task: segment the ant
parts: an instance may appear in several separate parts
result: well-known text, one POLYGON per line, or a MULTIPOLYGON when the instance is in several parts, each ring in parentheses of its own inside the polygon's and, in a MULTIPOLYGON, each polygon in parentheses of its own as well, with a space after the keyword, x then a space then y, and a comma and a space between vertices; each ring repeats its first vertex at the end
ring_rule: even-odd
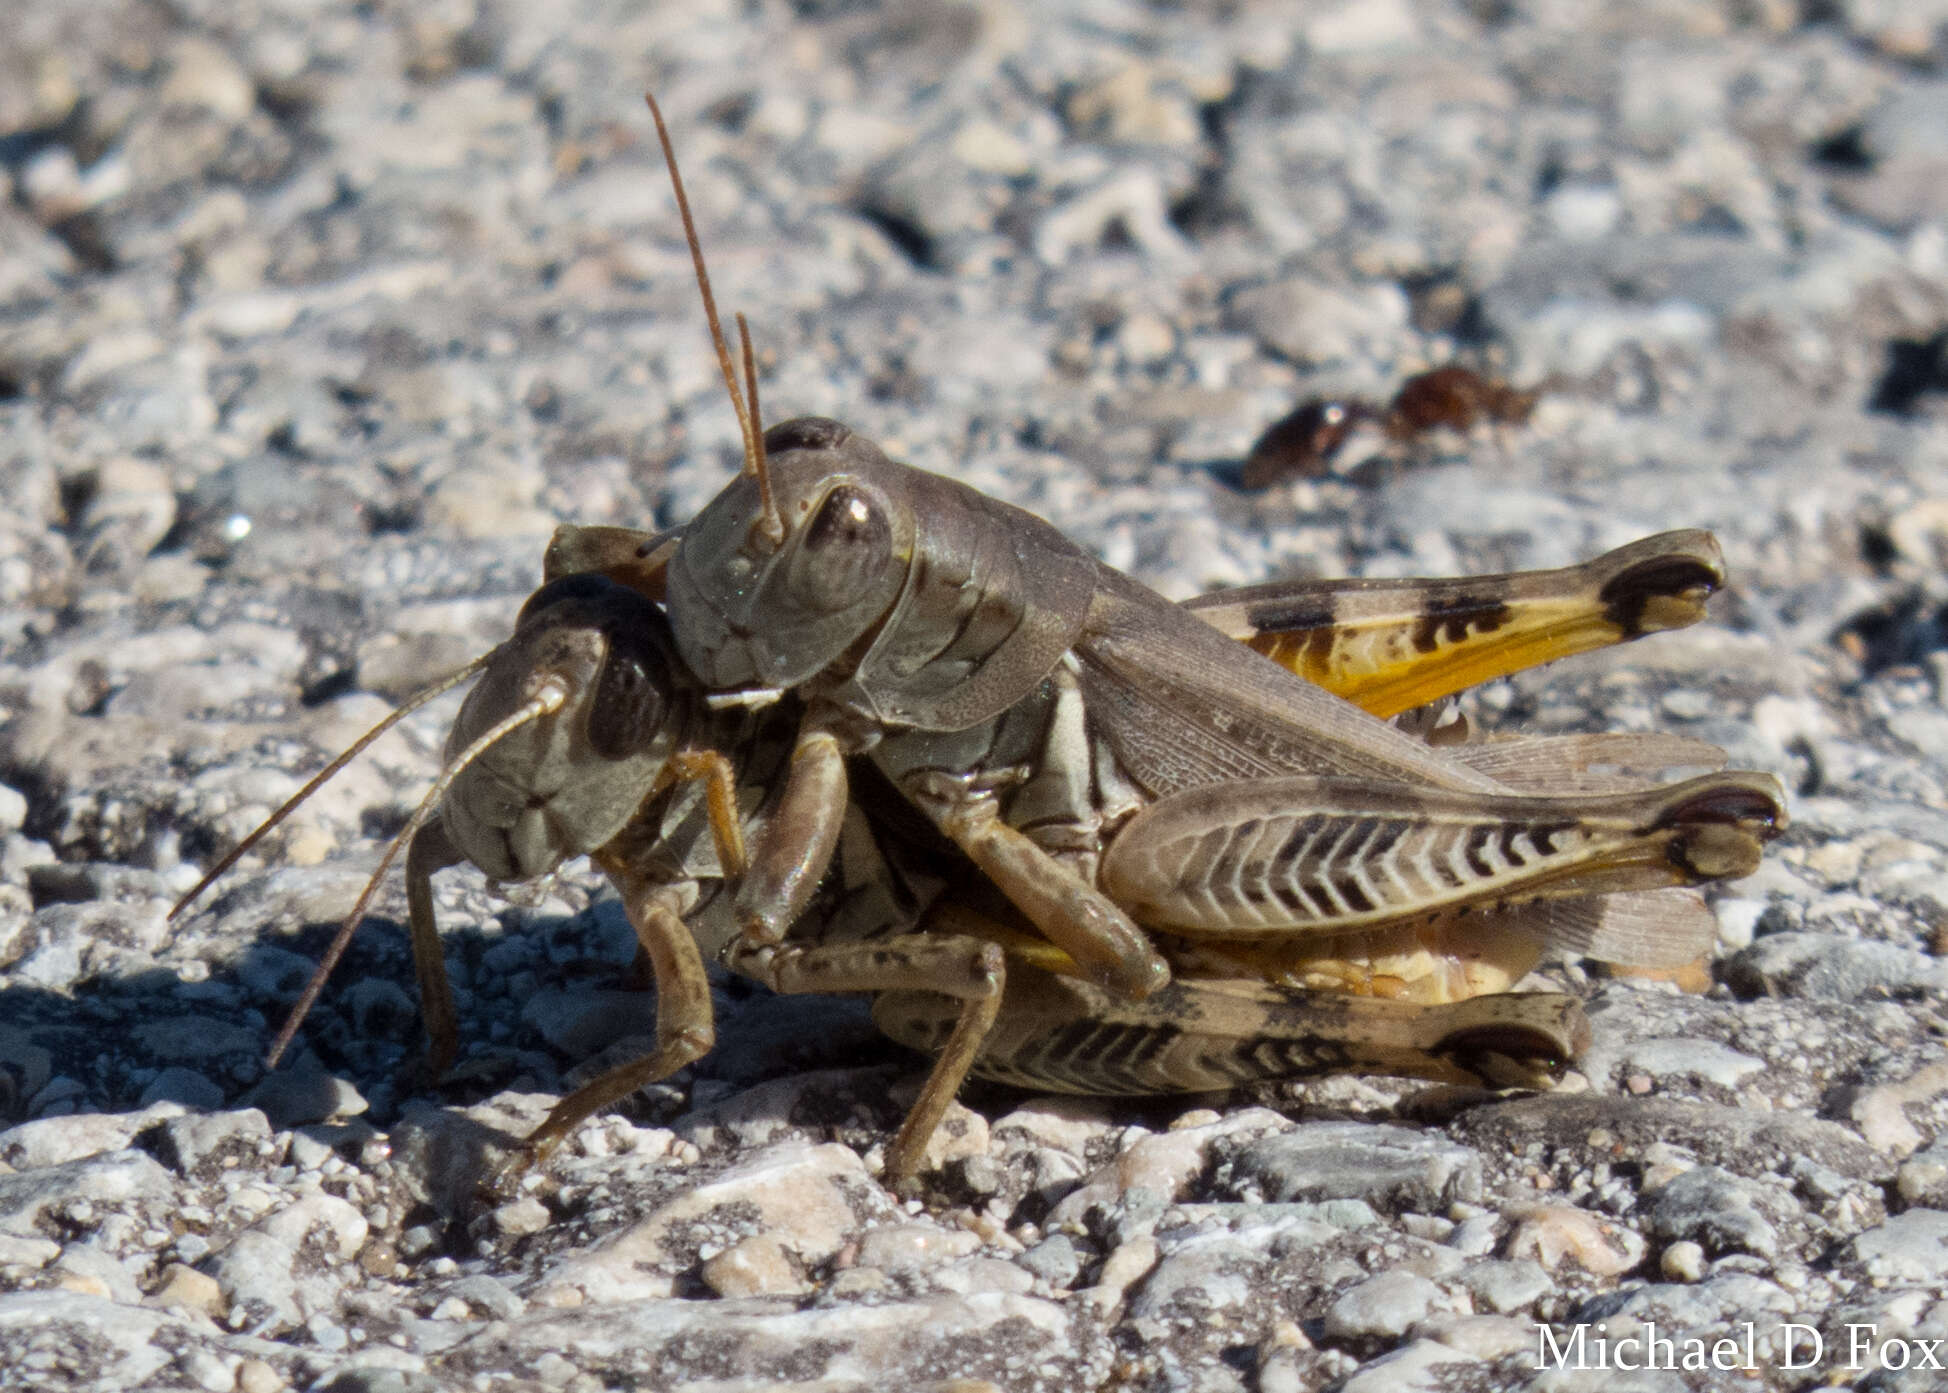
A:
POLYGON ((1540 395, 1540 390, 1519 390, 1502 380, 1461 365, 1450 364, 1408 377, 1386 407, 1354 398, 1311 398, 1267 429, 1252 448, 1239 476, 1246 489, 1261 489, 1289 479, 1326 476, 1335 457, 1357 429, 1374 424, 1388 441, 1408 443, 1439 426, 1465 432, 1484 420, 1511 425, 1526 424, 1540 395))

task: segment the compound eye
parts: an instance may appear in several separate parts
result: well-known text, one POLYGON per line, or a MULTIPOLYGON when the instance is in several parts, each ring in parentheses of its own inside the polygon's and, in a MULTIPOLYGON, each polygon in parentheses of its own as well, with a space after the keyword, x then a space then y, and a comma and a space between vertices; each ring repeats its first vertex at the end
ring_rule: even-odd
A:
POLYGON ((891 550, 891 528, 883 509, 873 495, 843 483, 829 492, 806 529, 794 568, 796 593, 807 607, 818 613, 837 613, 861 599, 887 568, 891 550))
POLYGON ((663 658, 650 644, 632 640, 632 635, 610 631, 610 650, 599 675, 589 711, 587 731, 590 746, 601 757, 619 761, 649 748, 667 718, 671 676, 663 658))

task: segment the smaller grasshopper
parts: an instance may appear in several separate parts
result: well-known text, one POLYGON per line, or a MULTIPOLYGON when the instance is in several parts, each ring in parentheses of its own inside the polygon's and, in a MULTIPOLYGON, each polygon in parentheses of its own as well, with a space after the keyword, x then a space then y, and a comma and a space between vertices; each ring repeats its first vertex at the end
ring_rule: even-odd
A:
POLYGON ((433 911, 431 875, 466 860, 498 880, 532 880, 577 855, 588 854, 617 888, 656 985, 657 1046, 649 1055, 610 1070, 561 1101, 526 1144, 525 1160, 540 1160, 585 1117, 705 1054, 715 1039, 705 957, 714 957, 780 993, 921 990, 965 999, 964 1044, 948 1051, 961 1073, 1000 1004, 1003 952, 993 941, 906 932, 918 912, 886 899, 849 898, 852 921, 867 925, 853 942, 813 934, 759 947, 741 941, 714 891, 745 868, 745 826, 762 826, 790 751, 788 713, 711 707, 674 653, 662 612, 638 592, 601 574, 585 571, 550 578, 526 603, 512 638, 449 681, 416 697, 336 760, 211 870, 171 912, 177 914, 319 785, 400 716, 469 675, 480 674, 450 732, 445 768, 404 829, 394 838, 273 1046, 269 1063, 281 1057, 398 853, 404 846, 411 939, 433 1071, 443 1071, 457 1050, 455 1019, 433 911))

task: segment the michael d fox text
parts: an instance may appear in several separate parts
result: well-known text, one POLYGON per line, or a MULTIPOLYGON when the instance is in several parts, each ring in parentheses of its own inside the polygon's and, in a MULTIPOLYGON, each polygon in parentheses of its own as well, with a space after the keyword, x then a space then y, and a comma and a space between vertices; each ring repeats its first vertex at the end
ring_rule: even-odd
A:
POLYGON ((1948 1370, 1948 1339, 1881 1337, 1875 1323, 1849 1323, 1826 1335, 1811 1325, 1788 1322, 1764 1326, 1748 1321, 1719 1336, 1665 1335, 1654 1322, 1623 1324, 1613 1333, 1605 1322, 1577 1324, 1562 1330, 1539 1324, 1534 1366, 1537 1370, 1684 1371, 1753 1371, 1767 1367, 1782 1370, 1840 1369, 1852 1372, 1880 1370, 1948 1370))

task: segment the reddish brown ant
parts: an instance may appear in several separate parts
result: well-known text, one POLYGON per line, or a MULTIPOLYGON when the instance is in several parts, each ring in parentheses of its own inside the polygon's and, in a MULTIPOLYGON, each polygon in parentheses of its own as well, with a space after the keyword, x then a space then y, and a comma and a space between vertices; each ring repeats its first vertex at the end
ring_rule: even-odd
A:
POLYGON ((1311 398, 1267 429, 1250 451, 1241 471, 1241 483, 1248 489, 1264 488, 1290 479, 1324 477, 1349 438, 1363 425, 1376 425, 1386 440, 1405 444, 1440 426, 1465 433, 1484 420, 1512 426, 1526 424, 1541 392, 1521 389, 1465 366, 1449 364, 1408 378, 1385 407, 1355 398, 1311 398))

